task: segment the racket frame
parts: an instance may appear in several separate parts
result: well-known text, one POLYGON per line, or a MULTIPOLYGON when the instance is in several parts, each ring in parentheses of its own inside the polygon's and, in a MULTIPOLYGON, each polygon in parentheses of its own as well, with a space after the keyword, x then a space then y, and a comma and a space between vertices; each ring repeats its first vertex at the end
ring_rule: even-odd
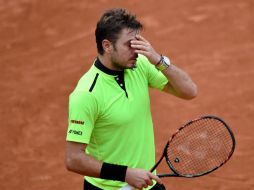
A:
POLYGON ((234 135, 232 131, 225 121, 218 117, 211 115, 205 115, 207 116, 202 116, 199 118, 191 120, 182 126, 173 134, 171 138, 167 143, 165 147, 162 155, 160 159, 159 160, 150 171, 153 172, 157 167, 159 165, 163 158, 165 158, 167 164, 172 171, 174 173, 168 174, 158 174, 157 176, 161 178, 164 177, 183 177, 188 178, 199 177, 210 173, 216 170, 226 163, 229 160, 233 153, 235 149, 236 143, 234 135), (167 155, 167 151, 169 147, 170 149, 170 144, 176 135, 183 129, 187 127, 193 123, 194 122, 196 122, 203 119, 214 119, 220 121, 228 131, 231 137, 232 141, 232 148, 227 158, 227 159, 218 166, 207 171, 201 173, 195 174, 180 174, 173 166, 167 155))

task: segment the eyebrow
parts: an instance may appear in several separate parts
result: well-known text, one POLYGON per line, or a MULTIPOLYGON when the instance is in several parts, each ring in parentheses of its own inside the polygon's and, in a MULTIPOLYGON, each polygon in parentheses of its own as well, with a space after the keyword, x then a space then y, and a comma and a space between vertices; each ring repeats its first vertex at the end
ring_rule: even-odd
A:
POLYGON ((128 40, 125 42, 123 43, 125 44, 130 43, 131 40, 135 40, 136 38, 136 36, 133 36, 135 37, 128 40))

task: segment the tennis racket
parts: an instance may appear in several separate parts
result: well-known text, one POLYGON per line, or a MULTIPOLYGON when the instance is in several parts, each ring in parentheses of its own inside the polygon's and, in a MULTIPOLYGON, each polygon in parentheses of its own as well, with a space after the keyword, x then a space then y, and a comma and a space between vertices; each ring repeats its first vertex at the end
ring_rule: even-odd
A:
MULTIPOLYGON (((173 134, 171 138, 166 144, 162 155, 156 164, 152 167, 150 171, 153 172, 158 166, 161 162, 164 157, 171 172, 169 173, 158 174, 157 177, 183 177, 190 178, 202 176, 210 173, 221 167, 223 165, 229 160, 232 155, 234 151, 236 142, 232 131, 228 125, 220 118, 215 116, 204 116, 190 121, 185 124, 181 127, 173 134)), ((126 185, 119 190, 132 190, 134 189, 131 185, 126 185)))

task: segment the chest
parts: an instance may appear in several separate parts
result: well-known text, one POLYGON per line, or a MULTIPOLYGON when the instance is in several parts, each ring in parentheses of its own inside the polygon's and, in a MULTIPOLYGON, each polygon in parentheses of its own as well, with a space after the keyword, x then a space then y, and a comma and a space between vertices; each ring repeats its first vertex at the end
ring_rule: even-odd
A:
POLYGON ((117 127, 129 125, 131 123, 135 120, 141 119, 143 114, 148 112, 150 110, 150 106, 149 91, 147 81, 141 76, 125 75, 124 80, 120 83, 116 81, 110 81, 106 82, 104 90, 103 107, 97 122, 101 124, 101 126, 113 127, 117 127), (118 84, 121 84, 124 83, 124 88, 118 84))

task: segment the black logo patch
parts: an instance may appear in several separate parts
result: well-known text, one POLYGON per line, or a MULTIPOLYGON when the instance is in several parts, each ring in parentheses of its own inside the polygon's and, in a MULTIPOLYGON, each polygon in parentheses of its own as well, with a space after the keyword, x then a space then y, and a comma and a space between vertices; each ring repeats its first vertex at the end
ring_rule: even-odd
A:
POLYGON ((71 119, 71 123, 77 124, 84 125, 84 121, 72 120, 71 119))
POLYGON ((78 131, 70 129, 68 133, 72 133, 76 135, 82 135, 82 131, 78 131))

